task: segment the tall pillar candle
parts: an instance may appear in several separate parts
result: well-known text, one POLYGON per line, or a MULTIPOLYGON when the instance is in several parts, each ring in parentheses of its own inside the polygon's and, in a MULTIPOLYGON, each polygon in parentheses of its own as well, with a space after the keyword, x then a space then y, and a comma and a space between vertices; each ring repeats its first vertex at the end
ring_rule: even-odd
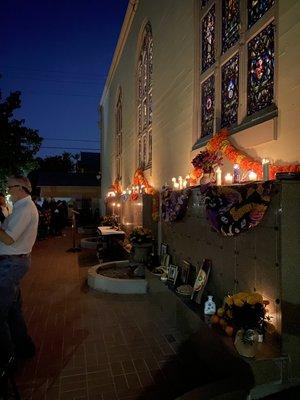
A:
POLYGON ((262 162, 263 176, 263 180, 265 181, 269 180, 269 160, 267 159, 263 159, 262 162))
POLYGON ((220 167, 219 166, 216 170, 216 184, 217 186, 221 186, 222 184, 222 172, 220 167))

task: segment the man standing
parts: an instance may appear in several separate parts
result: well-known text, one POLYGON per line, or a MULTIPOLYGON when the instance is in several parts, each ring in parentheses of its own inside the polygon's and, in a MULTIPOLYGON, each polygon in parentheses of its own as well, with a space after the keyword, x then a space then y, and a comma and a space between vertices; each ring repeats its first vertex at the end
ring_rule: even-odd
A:
POLYGON ((27 327, 22 314, 21 305, 21 298, 19 284, 21 280, 27 271, 30 265, 30 254, 36 238, 38 225, 38 211, 30 196, 31 190, 31 184, 27 177, 20 176, 8 177, 8 192, 11 196, 13 204, 13 212, 5 220, 0 229, 0 361, 5 364, 15 353, 22 357, 29 357, 34 355, 35 349, 33 342, 27 332, 27 327))

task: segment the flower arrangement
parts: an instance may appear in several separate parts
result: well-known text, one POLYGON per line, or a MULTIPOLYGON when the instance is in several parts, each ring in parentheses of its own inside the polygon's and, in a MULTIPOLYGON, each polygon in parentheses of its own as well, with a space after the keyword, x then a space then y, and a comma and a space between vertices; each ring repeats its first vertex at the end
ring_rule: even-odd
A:
POLYGON ((130 233, 129 238, 130 242, 133 244, 139 244, 150 243, 152 240, 152 234, 150 230, 146 228, 140 226, 135 228, 134 228, 132 232, 130 233))
POLYGON ((217 314, 212 319, 212 323, 219 323, 228 335, 231 336, 235 330, 243 330, 243 340, 248 343, 252 340, 252 336, 247 333, 250 330, 254 330, 261 334, 265 332, 267 321, 271 320, 267 313, 266 306, 270 302, 263 300, 262 295, 256 292, 253 293, 249 292, 240 292, 234 295, 225 297, 223 306, 217 310, 217 314))
POLYGON ((202 169, 204 173, 209 173, 213 172, 214 168, 218 167, 218 166, 222 165, 222 157, 217 154, 216 152, 212 152, 208 150, 206 150, 199 152, 199 153, 192 161, 192 163, 195 169, 202 169))
POLYGON ((117 217, 116 215, 107 215, 105 216, 104 216, 100 223, 102 227, 103 226, 107 226, 116 227, 118 226, 118 222, 117 217))

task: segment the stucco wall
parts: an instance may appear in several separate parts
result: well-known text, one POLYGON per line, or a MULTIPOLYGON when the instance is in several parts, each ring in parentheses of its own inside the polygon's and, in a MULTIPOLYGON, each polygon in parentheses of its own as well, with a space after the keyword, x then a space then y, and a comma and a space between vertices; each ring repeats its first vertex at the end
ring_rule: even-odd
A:
POLYGON ((194 0, 165 0, 163 1, 140 1, 129 35, 111 85, 103 103, 103 123, 104 127, 103 144, 103 171, 102 185, 104 193, 115 177, 114 153, 115 151, 113 141, 115 129, 114 118, 114 111, 118 87, 122 86, 123 100, 123 156, 122 183, 124 188, 131 183, 136 166, 136 68, 138 53, 138 40, 141 28, 146 19, 151 23, 154 43, 153 48, 153 153, 151 184, 156 187, 161 186, 162 182, 170 177, 181 174, 184 166, 184 171, 189 164, 192 142, 194 66, 194 0))

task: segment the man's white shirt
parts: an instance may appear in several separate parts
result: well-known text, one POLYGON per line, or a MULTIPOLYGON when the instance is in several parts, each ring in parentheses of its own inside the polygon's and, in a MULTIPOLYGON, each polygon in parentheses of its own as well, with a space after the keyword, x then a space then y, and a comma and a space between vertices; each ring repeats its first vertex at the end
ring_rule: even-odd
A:
POLYGON ((38 224, 38 212, 36 207, 30 196, 24 198, 15 202, 13 206, 13 212, 6 218, 1 227, 15 242, 11 245, 7 245, 0 241, 0 255, 9 255, 26 254, 30 253, 36 239, 38 224))

